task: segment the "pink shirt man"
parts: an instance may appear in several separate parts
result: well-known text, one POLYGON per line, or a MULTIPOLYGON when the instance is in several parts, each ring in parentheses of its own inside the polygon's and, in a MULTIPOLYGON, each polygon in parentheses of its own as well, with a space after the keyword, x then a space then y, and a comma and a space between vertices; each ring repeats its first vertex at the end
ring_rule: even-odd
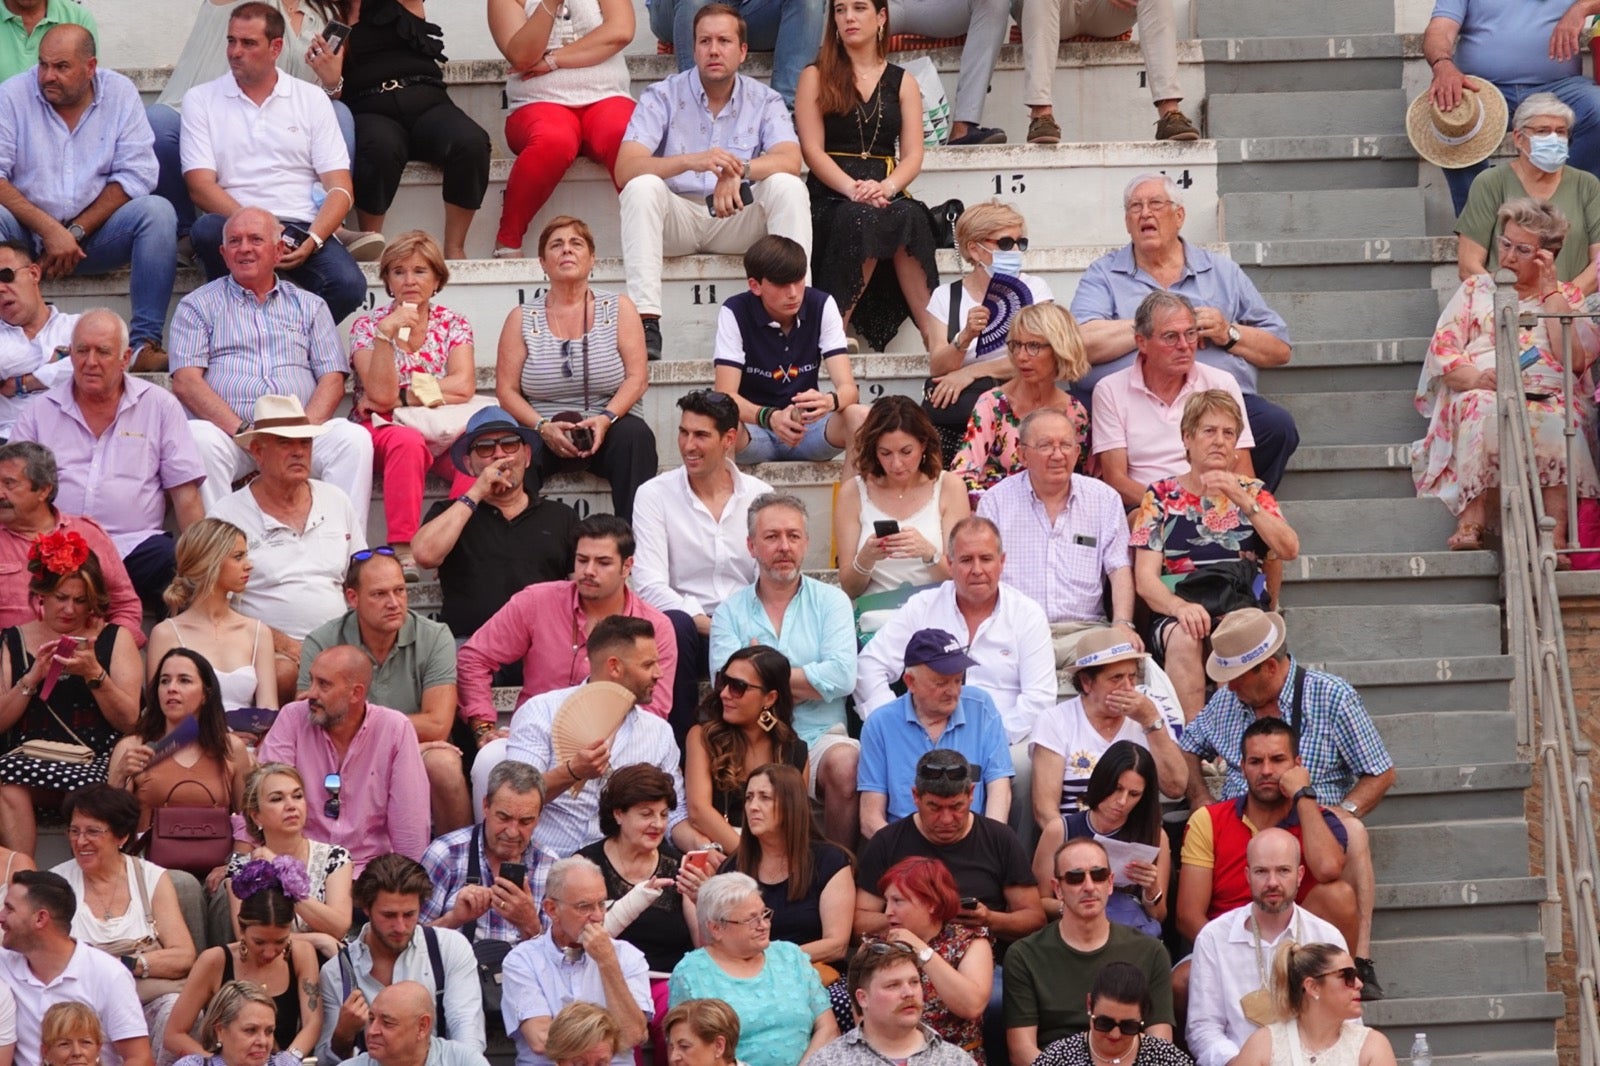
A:
MULTIPOLYGON (((459 714, 465 720, 497 721, 491 690, 492 675, 503 665, 521 660, 523 666, 523 686, 516 700, 519 706, 534 696, 581 683, 589 677, 585 616, 574 581, 563 580, 533 584, 517 593, 458 650, 457 675, 459 714)), ((624 615, 646 619, 653 625, 661 673, 651 701, 640 709, 666 719, 672 703, 672 685, 678 657, 675 633, 666 616, 640 599, 631 589, 624 589, 624 615)))
MULTIPOLYGON (((1145 384, 1142 359, 1136 359, 1132 366, 1105 377, 1094 387, 1091 436, 1095 455, 1115 449, 1127 449, 1128 477, 1141 486, 1185 472, 1189 466, 1179 428, 1187 400, 1195 393, 1213 389, 1228 390, 1244 413, 1243 397, 1237 381, 1229 373, 1197 362, 1191 367, 1179 392, 1170 405, 1159 398, 1145 384)), ((1237 446, 1241 449, 1251 449, 1255 444, 1246 415, 1237 446)))
MULTIPOLYGON (((79 532, 94 553, 104 577, 111 604, 109 620, 126 628, 142 648, 146 639, 141 627, 143 608, 115 545, 102 526, 87 516, 72 515, 56 511, 58 527, 79 532)), ((35 538, 33 534, 21 535, 0 524, 0 628, 21 625, 35 619, 35 614, 29 601, 27 560, 35 538)))

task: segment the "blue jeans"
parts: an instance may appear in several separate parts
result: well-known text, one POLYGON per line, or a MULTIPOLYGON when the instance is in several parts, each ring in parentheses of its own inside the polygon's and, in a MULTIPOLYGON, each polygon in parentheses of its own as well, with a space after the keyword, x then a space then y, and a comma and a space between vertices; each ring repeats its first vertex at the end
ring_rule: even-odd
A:
MULTIPOLYGON (((130 294, 132 309, 130 339, 134 347, 145 341, 161 341, 168 305, 172 295, 176 271, 176 229, 173 209, 168 202, 156 195, 138 196, 119 207, 99 229, 86 237, 81 246, 86 255, 73 272, 73 276, 89 276, 109 273, 130 265, 130 294)), ((0 239, 21 241, 29 244, 38 252, 43 243, 8 211, 0 207, 0 239)))
POLYGON ((802 461, 815 462, 831 460, 842 450, 826 439, 826 429, 836 415, 830 416, 808 424, 800 441, 793 445, 784 444, 773 431, 751 423, 745 426, 750 438, 748 444, 736 454, 736 461, 743 465, 780 461, 802 461))
MULTIPOLYGON (((329 238, 321 250, 314 253, 298 268, 285 274, 295 284, 323 298, 328 305, 336 324, 363 305, 367 291, 367 282, 362 270, 339 241, 329 238)), ((191 242, 208 280, 214 280, 229 273, 220 253, 225 217, 217 213, 209 213, 196 219, 191 230, 191 242)), ((282 220, 308 226, 307 220, 282 220)))
MULTIPOLYGON (((1536 93, 1545 92, 1553 93, 1574 111, 1576 120, 1568 138, 1571 149, 1569 165, 1600 176, 1600 86, 1589 78, 1575 75, 1542 85, 1509 85, 1496 83, 1508 102, 1508 119, 1526 98, 1536 93)), ((1491 165, 1488 160, 1469 167, 1444 170, 1455 212, 1459 216, 1466 203, 1471 184, 1476 175, 1491 165)))
MULTIPOLYGON (((774 51, 771 87, 779 93, 792 112, 799 74, 804 67, 816 60, 830 6, 825 0, 732 0, 732 4, 746 21, 749 48, 754 51, 774 51)), ((713 0, 646 0, 651 30, 657 39, 673 43, 679 71, 694 67, 694 38, 693 25, 695 14, 713 0)))
MULTIPOLYGON (((172 204, 177 217, 177 230, 179 237, 188 234, 195 220, 196 213, 183 177, 180 148, 181 128, 181 113, 167 105, 153 104, 147 106, 146 115, 155 136, 154 148, 159 170, 155 193, 172 204)), ((333 105, 344 143, 351 160, 355 158, 354 115, 342 101, 334 101, 333 105)))

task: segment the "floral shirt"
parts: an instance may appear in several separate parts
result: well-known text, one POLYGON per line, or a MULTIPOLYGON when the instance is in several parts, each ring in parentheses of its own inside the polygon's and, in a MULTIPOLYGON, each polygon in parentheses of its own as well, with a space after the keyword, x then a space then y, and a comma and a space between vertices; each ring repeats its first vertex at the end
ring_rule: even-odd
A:
MULTIPOLYGON (((1131 520, 1130 548, 1142 548, 1163 553, 1163 574, 1176 575, 1193 573, 1196 564, 1247 558, 1259 562, 1268 553, 1266 544, 1243 511, 1228 498, 1199 497, 1187 491, 1176 477, 1151 484, 1131 520)), ((1266 513, 1281 517, 1278 503, 1260 480, 1240 478, 1240 483, 1266 513)))
MULTIPOLYGON (((979 1066, 985 1065, 982 1019, 967 1019, 955 1014, 946 1006, 925 971, 922 976, 924 996, 923 1020, 944 1040, 968 1052, 979 1066)), ((929 945, 950 966, 958 968, 970 945, 977 940, 990 940, 988 929, 975 929, 948 921, 929 945)))
MULTIPOLYGON (((962 445, 950 464, 950 470, 963 478, 974 506, 981 494, 1006 477, 1022 469, 1020 450, 1020 420, 1002 386, 979 397, 974 406, 962 445)), ((1082 474, 1090 456, 1089 438, 1090 415, 1079 401, 1068 396, 1067 414, 1072 421, 1081 450, 1077 470, 1082 474)))
MULTIPOLYGON (((407 383, 412 372, 420 371, 441 379, 447 374, 449 352, 457 346, 474 344, 472 328, 466 317, 437 304, 431 304, 425 339, 415 353, 402 350, 400 346, 392 346, 401 382, 407 383)), ((394 310, 396 302, 392 302, 360 316, 353 323, 350 330, 350 352, 374 348, 377 335, 377 323, 394 310)), ((354 410, 364 412, 364 385, 359 374, 354 385, 354 410)))

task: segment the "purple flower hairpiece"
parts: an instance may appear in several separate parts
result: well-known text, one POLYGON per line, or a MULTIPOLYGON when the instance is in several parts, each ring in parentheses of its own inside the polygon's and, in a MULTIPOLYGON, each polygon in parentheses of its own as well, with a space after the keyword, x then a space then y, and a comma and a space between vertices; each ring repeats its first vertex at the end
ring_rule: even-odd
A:
POLYGON ((266 889, 277 888, 290 902, 298 902, 309 898, 311 891, 310 880, 304 865, 292 856, 277 855, 271 861, 258 859, 247 862, 232 879, 233 893, 241 902, 266 889))

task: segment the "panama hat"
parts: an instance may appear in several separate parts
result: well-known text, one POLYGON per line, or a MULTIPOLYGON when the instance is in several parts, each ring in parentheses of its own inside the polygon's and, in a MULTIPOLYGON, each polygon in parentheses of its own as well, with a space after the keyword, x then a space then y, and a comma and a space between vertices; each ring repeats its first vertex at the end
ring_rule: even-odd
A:
POLYGON ((1495 153, 1504 138, 1508 125, 1508 108, 1505 98, 1497 87, 1484 79, 1468 76, 1464 80, 1478 91, 1464 90, 1456 107, 1444 112, 1433 104, 1429 92, 1425 91, 1412 101, 1407 110, 1406 125, 1408 139, 1421 158, 1445 168, 1461 168, 1481 162, 1495 153))
POLYGON ((246 448, 258 436, 264 435, 288 438, 314 438, 327 432, 327 424, 314 424, 309 420, 299 399, 288 395, 266 394, 255 400, 252 423, 234 438, 239 447, 246 448))
POLYGON ((1119 662, 1142 659, 1144 653, 1138 650, 1118 628, 1107 627, 1087 632, 1079 638, 1074 651, 1075 659, 1065 667, 1070 675, 1086 668, 1103 666, 1119 662))
POLYGON ((1220 685, 1239 677, 1270 657, 1282 646, 1286 637, 1286 628, 1282 615, 1257 608, 1242 608, 1225 615, 1211 635, 1212 651, 1206 662, 1206 674, 1220 685))

